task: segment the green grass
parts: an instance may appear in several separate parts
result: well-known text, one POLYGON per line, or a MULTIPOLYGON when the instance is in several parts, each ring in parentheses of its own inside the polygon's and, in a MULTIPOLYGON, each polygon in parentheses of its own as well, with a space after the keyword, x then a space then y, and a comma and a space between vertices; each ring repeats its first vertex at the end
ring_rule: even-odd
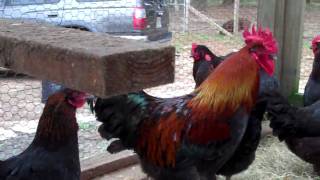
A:
MULTIPOLYGON (((257 4, 257 0, 240 0, 240 4, 243 5, 255 5, 257 4)), ((208 0, 207 3, 208 1, 208 5, 221 5, 223 1, 224 0, 208 0)))
POLYGON ((311 40, 303 40, 303 48, 306 49, 310 49, 311 44, 310 41, 311 40))
POLYGON ((199 33, 189 32, 187 33, 175 33, 174 36, 173 44, 176 48, 176 51, 179 52, 183 51, 185 46, 191 46, 191 43, 194 42, 198 43, 209 42, 215 41, 216 42, 228 44, 238 45, 243 43, 241 38, 240 36, 228 37, 228 36, 217 33, 212 34, 203 33, 199 33))
POLYGON ((79 128, 82 130, 86 130, 95 128, 95 125, 91 124, 93 123, 87 122, 79 122, 81 123, 77 123, 79 124, 79 128))
POLYGON ((296 106, 302 106, 303 102, 303 94, 297 93, 295 93, 290 96, 289 97, 289 102, 295 105, 296 106))

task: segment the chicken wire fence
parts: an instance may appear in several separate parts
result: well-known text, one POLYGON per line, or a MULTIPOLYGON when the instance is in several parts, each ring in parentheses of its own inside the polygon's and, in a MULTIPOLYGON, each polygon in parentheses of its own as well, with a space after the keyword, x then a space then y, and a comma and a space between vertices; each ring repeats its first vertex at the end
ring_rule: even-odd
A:
MULTIPOLYGON (((139 0, 121 0, 117 1, 101 0, 0 0, 0 17, 7 19, 21 19, 38 23, 47 23, 69 28, 74 28, 94 32, 104 32, 116 36, 124 36, 128 38, 150 41, 162 41, 170 39, 176 48, 176 75, 175 83, 149 89, 146 91, 161 97, 168 97, 180 95, 190 92, 194 87, 194 82, 192 76, 192 65, 193 61, 190 57, 191 42, 207 45, 216 54, 223 55, 240 47, 241 43, 239 36, 229 37, 222 34, 217 27, 210 24, 190 10, 190 7, 216 23, 228 30, 232 32, 233 10, 233 5, 221 5, 222 2, 212 0, 207 2, 205 6, 201 3, 195 3, 188 0, 170 0, 166 1, 158 0, 147 0, 143 2, 139 0)), ((44 87, 41 80, 6 69, 0 68, 0 75, 1 88, 0 93, 0 159, 5 159, 21 152, 30 144, 34 136, 44 105, 41 101, 44 87)), ((97 131, 99 124, 87 105, 77 112, 77 119, 80 127, 79 136, 80 158, 83 159, 105 151, 108 144, 105 140, 101 139, 97 131)), ((240 21, 249 21, 253 23, 256 21, 256 4, 248 3, 240 8, 240 21)))
MULTIPOLYGON (((235 8, 233 0, 169 0, 165 1, 159 0, 147 0, 143 2, 139 0, 121 0, 117 1, 101 0, 0 0, 0 18, 30 20, 36 22, 44 22, 69 28, 75 28, 93 32, 104 32, 117 36, 124 36, 128 38, 139 39, 150 41, 161 41, 169 37, 172 43, 176 48, 176 70, 175 83, 148 89, 147 92, 160 97, 167 97, 181 95, 193 91, 194 83, 192 76, 192 65, 193 61, 190 57, 191 43, 196 43, 206 45, 217 55, 223 55, 236 50, 242 46, 241 33, 234 34, 232 37, 222 34, 221 27, 232 34, 235 8)), ((38 120, 42 112, 44 106, 41 102, 42 92, 41 80, 1 68, 0 73, 1 88, 0 93, 0 159, 4 159, 20 152, 28 146, 32 140, 36 129, 38 120)), ((80 155, 82 159, 105 151, 108 142, 102 140, 97 132, 98 123, 87 106, 76 113, 80 128, 79 137, 80 155)), ((317 34, 320 24, 317 20, 320 15, 319 6, 320 1, 314 0, 306 6, 304 21, 304 27, 303 57, 301 61, 300 82, 300 90, 303 90, 312 65, 313 56, 309 47, 311 39, 317 34)), ((239 26, 240 32, 245 27, 257 23, 257 0, 241 0, 239 9, 239 26)))

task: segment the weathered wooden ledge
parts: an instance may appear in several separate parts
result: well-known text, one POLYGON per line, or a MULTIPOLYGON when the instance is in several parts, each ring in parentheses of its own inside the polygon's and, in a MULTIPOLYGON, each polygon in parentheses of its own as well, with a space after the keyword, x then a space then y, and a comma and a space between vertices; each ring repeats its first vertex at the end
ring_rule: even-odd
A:
POLYGON ((104 153, 81 161, 81 180, 88 180, 119 170, 135 164, 139 163, 139 159, 137 155, 135 154, 129 153, 127 151, 123 152, 122 152, 115 155, 111 155, 107 153, 104 153))
POLYGON ((172 82, 174 79, 174 65, 175 51, 174 47, 167 44, 151 43, 112 37, 102 33, 94 33, 52 26, 50 25, 0 19, 0 66, 41 79, 45 79, 66 85, 68 87, 88 92, 103 97, 119 94, 151 87, 172 82))

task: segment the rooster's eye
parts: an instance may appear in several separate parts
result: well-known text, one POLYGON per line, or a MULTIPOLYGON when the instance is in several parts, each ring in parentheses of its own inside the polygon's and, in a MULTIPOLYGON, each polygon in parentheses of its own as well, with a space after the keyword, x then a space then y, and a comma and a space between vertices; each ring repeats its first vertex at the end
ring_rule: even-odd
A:
POLYGON ((250 48, 250 52, 257 52, 258 50, 258 49, 255 45, 255 47, 250 48))
POLYGON ((252 52, 260 52, 258 51, 262 52, 265 51, 265 47, 264 47, 260 45, 255 45, 257 46, 253 46, 252 49, 251 47, 249 51, 252 52))

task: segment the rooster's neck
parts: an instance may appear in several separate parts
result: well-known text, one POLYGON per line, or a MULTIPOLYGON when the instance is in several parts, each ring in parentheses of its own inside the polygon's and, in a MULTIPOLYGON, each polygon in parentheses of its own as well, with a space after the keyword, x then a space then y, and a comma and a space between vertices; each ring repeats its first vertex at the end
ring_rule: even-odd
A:
POLYGON ((51 147, 56 148, 60 146, 63 146, 68 143, 73 143, 77 144, 77 137, 78 125, 76 121, 76 109, 70 105, 66 103, 62 103, 56 106, 50 105, 46 105, 39 121, 38 127, 34 141, 34 145, 35 144, 41 145, 49 148, 51 147))
POLYGON ((251 56, 247 48, 242 48, 239 52, 232 55, 218 66, 209 76, 196 91, 198 93, 194 100, 205 106, 220 107, 221 104, 230 103, 233 105, 239 104, 243 101, 250 101, 249 105, 250 104, 254 104, 253 100, 256 96, 256 91, 258 90, 259 78, 259 67, 255 60, 251 56))
POLYGON ((239 52, 232 55, 222 62, 196 90, 197 95, 192 99, 188 105, 192 109, 193 115, 191 124, 197 124, 197 128, 193 128, 192 132, 190 132, 190 137, 193 141, 204 142, 208 141, 210 138, 221 139, 227 138, 228 134, 228 129, 225 123, 239 108, 244 107, 249 114, 250 111, 255 103, 259 88, 259 67, 256 61, 250 56, 248 48, 242 48, 239 52), (217 125, 217 129, 207 128, 209 124, 210 126, 215 124, 217 125), (221 129, 225 129, 219 135, 214 133, 222 130, 221 129), (199 132, 207 138, 200 138, 199 132), (204 132, 205 128, 209 132, 204 132))

